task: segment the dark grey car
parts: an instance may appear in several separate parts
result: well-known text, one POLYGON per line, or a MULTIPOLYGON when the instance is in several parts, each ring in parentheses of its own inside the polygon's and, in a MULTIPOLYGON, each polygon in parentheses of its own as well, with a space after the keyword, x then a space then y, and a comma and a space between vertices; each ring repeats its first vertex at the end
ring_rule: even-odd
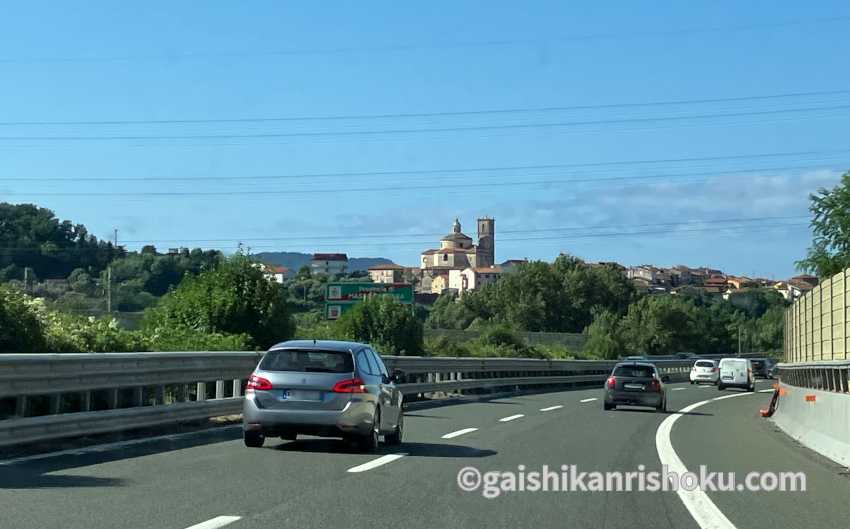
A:
POLYGON ((653 407, 660 411, 666 411, 666 389, 663 383, 669 381, 668 377, 660 375, 656 366, 648 362, 630 361, 617 364, 606 381, 604 389, 604 399, 603 406, 605 410, 612 410, 618 405, 627 405, 653 407))
POLYGON ((243 431, 245 444, 250 447, 261 447, 268 436, 279 436, 284 439, 293 440, 300 434, 345 438, 355 442, 364 449, 371 450, 377 447, 381 434, 387 444, 400 444, 403 436, 403 396, 396 384, 400 373, 389 374, 380 356, 367 344, 333 341, 300 341, 286 342, 273 346, 265 355, 248 381, 243 408, 243 431))

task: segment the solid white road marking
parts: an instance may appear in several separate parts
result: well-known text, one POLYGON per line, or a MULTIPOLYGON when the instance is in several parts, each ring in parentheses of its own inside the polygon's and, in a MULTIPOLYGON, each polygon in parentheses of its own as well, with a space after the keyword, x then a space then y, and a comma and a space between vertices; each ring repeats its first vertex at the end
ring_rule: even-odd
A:
POLYGON ((578 401, 581 403, 585 403, 595 401, 599 399, 597 398, 588 398, 578 401))
POLYGON ((408 454, 388 454, 368 462, 348 469, 347 472, 352 473, 358 473, 370 470, 384 465, 402 458, 408 454))
POLYGON ((772 389, 764 389, 757 392, 762 393, 772 393, 776 390, 772 389))
POLYGON ((186 529, 217 529, 223 527, 241 519, 241 516, 219 516, 217 517, 198 524, 189 527, 186 529))
POLYGON ((676 387, 678 388, 673 388, 672 391, 679 391, 684 390, 687 388, 681 387, 676 387))
POLYGON ((518 414, 499 419, 500 422, 508 422, 525 416, 522 414, 518 414))
POLYGON ((554 410, 563 408, 563 405, 556 405, 548 407, 544 408, 542 408, 538 411, 545 412, 552 411, 554 410))
POLYGON ((451 439, 469 433, 473 432, 478 430, 478 428, 465 428, 460 430, 446 434, 441 437, 444 439, 451 439))
POLYGON ((214 428, 183 433, 137 439, 70 449, 27 456, 6 460, 0 461, 0 466, 10 465, 48 458, 69 455, 79 456, 88 454, 105 452, 110 450, 126 448, 132 446, 165 440, 170 440, 175 441, 179 439, 194 436, 205 433, 214 432, 220 432, 233 429, 241 429, 242 425, 229 425, 219 428, 214 428))
MULTIPOLYGON (((711 402, 748 395, 750 393, 735 393, 694 403, 668 416, 659 426, 656 433, 656 448, 662 465, 667 465, 667 470, 681 476, 688 471, 673 447, 670 436, 671 430, 676 421, 684 414, 711 402)), ((680 489, 676 492, 689 512, 701 529, 738 529, 712 501, 704 491, 698 490, 689 491, 680 489)))

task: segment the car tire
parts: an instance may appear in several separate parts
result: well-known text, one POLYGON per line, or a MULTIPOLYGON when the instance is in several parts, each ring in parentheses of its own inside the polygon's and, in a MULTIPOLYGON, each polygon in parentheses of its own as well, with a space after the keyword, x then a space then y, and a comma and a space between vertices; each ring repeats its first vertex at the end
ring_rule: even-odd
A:
POLYGON ((392 434, 385 435, 384 439, 386 444, 391 445, 401 445, 403 438, 403 428, 404 418, 403 412, 400 412, 398 422, 395 429, 392 434))
POLYGON ((243 434, 243 440, 246 447, 254 448, 258 448, 262 447, 265 441, 265 437, 262 433, 251 431, 245 431, 243 434))
POLYGON ((692 385, 696 383, 695 382, 694 380, 690 380, 690 384, 692 385))
POLYGON ((379 438, 380 434, 379 430, 380 424, 380 408, 377 408, 373 417, 373 424, 368 433, 360 437, 358 445, 361 451, 366 452, 371 452, 377 450, 379 443, 379 438))
POLYGON ((603 402, 603 409, 607 411, 615 409, 616 407, 615 405, 606 401, 607 402, 603 402))
POLYGON ((724 385, 718 383, 718 387, 717 385, 719 391, 724 391, 726 389, 724 385))
POLYGON ((656 408, 657 412, 664 413, 666 413, 667 409, 666 404, 666 398, 665 398, 660 405, 656 408))

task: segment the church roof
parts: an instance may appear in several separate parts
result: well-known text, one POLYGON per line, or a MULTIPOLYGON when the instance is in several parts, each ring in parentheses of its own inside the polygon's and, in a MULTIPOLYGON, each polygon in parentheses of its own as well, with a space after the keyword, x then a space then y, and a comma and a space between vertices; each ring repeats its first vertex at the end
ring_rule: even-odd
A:
POLYGON ((445 236, 440 240, 444 241, 472 241, 472 238, 460 232, 455 233, 451 233, 445 236))

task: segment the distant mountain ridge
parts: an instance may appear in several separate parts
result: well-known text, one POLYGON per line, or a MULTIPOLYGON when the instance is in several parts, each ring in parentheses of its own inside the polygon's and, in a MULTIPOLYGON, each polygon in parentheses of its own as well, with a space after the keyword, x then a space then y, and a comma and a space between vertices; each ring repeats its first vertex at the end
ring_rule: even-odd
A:
MULTIPOLYGON (((302 266, 309 265, 313 254, 294 252, 261 252, 253 255, 257 259, 268 264, 286 267, 293 273, 297 272, 302 266)), ((376 265, 393 263, 390 259, 379 257, 349 257, 349 271, 353 272, 358 271, 365 271, 369 268, 376 265)))

